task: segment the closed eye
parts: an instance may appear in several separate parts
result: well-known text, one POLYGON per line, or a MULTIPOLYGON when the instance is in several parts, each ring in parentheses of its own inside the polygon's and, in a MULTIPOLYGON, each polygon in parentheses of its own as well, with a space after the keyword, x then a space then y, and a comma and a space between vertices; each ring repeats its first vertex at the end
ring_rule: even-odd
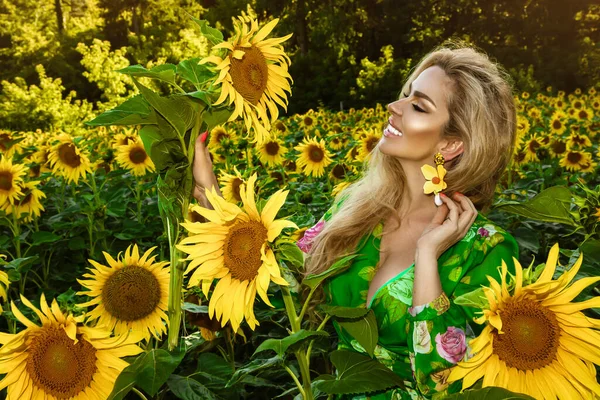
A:
POLYGON ((424 110, 419 107, 415 104, 413 104, 413 107, 416 111, 421 112, 425 112, 424 110))

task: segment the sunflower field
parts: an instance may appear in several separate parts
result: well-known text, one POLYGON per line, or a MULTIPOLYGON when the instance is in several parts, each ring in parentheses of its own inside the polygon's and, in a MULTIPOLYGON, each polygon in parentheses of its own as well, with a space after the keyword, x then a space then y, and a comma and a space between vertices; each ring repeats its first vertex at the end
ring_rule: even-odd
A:
MULTIPOLYGON (((285 46, 293 35, 274 36, 279 19, 261 20, 251 11, 234 19, 231 38, 209 22, 191 17, 195 30, 183 32, 175 50, 181 61, 130 65, 123 53, 110 52, 101 41, 78 47, 88 79, 103 89, 103 101, 94 104, 62 97, 61 81, 46 77, 44 67, 36 67, 40 84, 4 83, 1 115, 13 116, 0 122, 0 397, 10 399, 328 399, 403 386, 403 381, 374 358, 337 350, 332 320, 353 324, 356 340, 365 348, 375 347, 378 335, 367 314, 354 309, 309 306, 322 281, 349 263, 353 256, 340 259, 324 274, 304 276, 302 242, 339 194, 360 178, 390 116, 384 103, 338 111, 318 105, 298 114, 285 113, 293 100, 291 62, 285 46), (201 135, 205 139, 223 197, 215 189, 204 192, 209 207, 193 198, 194 143, 201 135), (10 129, 20 112, 18 104, 33 104, 32 120, 42 121, 40 127, 10 129)), ((515 276, 509 276, 503 263, 501 280, 463 298, 484 310, 477 322, 486 328, 470 345, 477 355, 454 368, 448 379, 461 381, 464 392, 447 398, 592 398, 600 395, 597 368, 600 364, 599 274, 600 268, 600 89, 596 84, 566 92, 551 86, 515 93, 519 134, 509 167, 498 183, 494 205, 487 217, 514 235, 521 251, 515 276), (517 328, 524 318, 545 335, 531 362, 517 328), (503 326, 515 343, 496 340, 503 326)), ((141 39, 136 51, 146 51, 141 39)))

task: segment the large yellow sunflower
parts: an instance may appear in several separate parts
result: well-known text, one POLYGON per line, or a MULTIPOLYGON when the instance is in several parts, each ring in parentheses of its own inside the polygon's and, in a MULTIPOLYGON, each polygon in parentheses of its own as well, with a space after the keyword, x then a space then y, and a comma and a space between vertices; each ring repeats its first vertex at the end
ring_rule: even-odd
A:
POLYGON ((252 126, 256 134, 253 141, 260 143, 268 135, 271 125, 279 117, 277 103, 287 110, 288 99, 285 91, 291 92, 290 84, 287 80, 293 81, 288 72, 289 58, 284 52, 280 44, 290 38, 291 34, 281 38, 275 38, 265 39, 277 24, 278 19, 274 19, 259 30, 257 21, 249 18, 239 17, 239 21, 235 21, 235 34, 231 40, 215 45, 212 49, 225 49, 226 53, 223 57, 212 55, 201 60, 199 64, 208 63, 216 64, 216 69, 221 72, 214 84, 221 84, 221 93, 214 105, 222 104, 229 98, 229 105, 235 103, 235 109, 228 121, 232 121, 243 115, 247 132, 252 126))
POLYGON ((27 328, 16 334, 0 333, 0 374, 6 374, 0 382, 0 390, 8 386, 7 400, 40 399, 106 399, 112 390, 119 373, 130 364, 120 357, 137 355, 144 350, 135 344, 141 339, 140 335, 134 333, 111 337, 110 331, 87 327, 80 324, 82 318, 62 313, 57 303, 54 299, 50 307, 42 293, 39 309, 21 295, 22 302, 35 313, 40 320, 41 326, 27 319, 15 305, 11 303, 12 314, 27 328))
POLYGON ((13 164, 10 158, 3 157, 0 160, 0 207, 6 203, 14 204, 15 200, 21 195, 23 194, 19 184, 23 181, 23 177, 26 173, 26 169, 24 165, 18 164, 13 164))
POLYGON ((87 173, 92 173, 91 165, 88 157, 85 152, 76 145, 68 134, 62 133, 57 136, 59 143, 53 146, 52 150, 48 157, 48 159, 53 168, 53 173, 57 173, 67 179, 68 183, 73 182, 77 184, 79 180, 87 173))
POLYGON ((292 222, 284 219, 274 220, 289 191, 278 190, 266 203, 260 214, 255 203, 254 187, 257 178, 256 173, 249 178, 247 185, 242 185, 240 191, 243 204, 243 209, 217 195, 215 189, 206 192, 207 198, 215 210, 209 210, 196 205, 194 210, 209 220, 205 223, 194 223, 187 221, 181 224, 189 232, 190 236, 182 240, 176 248, 190 255, 185 260, 191 260, 184 274, 196 269, 189 279, 188 288, 201 284, 204 295, 208 298, 212 281, 219 278, 209 302, 209 318, 214 316, 221 321, 222 327, 229 321, 235 333, 244 319, 253 330, 259 324, 254 315, 253 308, 257 292, 266 304, 273 307, 268 298, 267 291, 271 281, 280 285, 288 285, 287 281, 282 278, 278 264, 270 244, 280 235, 283 229, 288 227, 299 228, 292 222))
POLYGON ((483 309, 481 318, 476 318, 477 323, 486 325, 480 336, 470 342, 474 356, 470 360, 458 363, 453 369, 448 380, 452 382, 462 379, 462 389, 468 388, 483 376, 483 387, 499 386, 515 392, 525 393, 539 399, 590 399, 600 395, 600 386, 596 380, 595 364, 600 365, 600 320, 587 317, 580 311, 600 306, 600 296, 577 303, 570 303, 585 288, 600 281, 600 277, 587 277, 572 283, 582 263, 583 255, 579 256, 574 265, 556 280, 552 279, 556 269, 560 247, 556 243, 551 249, 543 271, 536 282, 524 286, 524 278, 531 274, 531 268, 524 272, 517 259, 513 258, 516 270, 513 289, 509 291, 506 263, 502 261, 501 283, 488 276, 490 287, 483 287, 489 306, 483 309))
POLYGON ((35 217, 39 217, 44 208, 39 199, 46 197, 45 193, 38 189, 37 187, 40 181, 32 181, 24 183, 19 183, 22 194, 15 201, 13 205, 7 202, 2 206, 0 208, 8 215, 14 212, 18 218, 22 218, 24 222, 31 222, 35 217))
POLYGON ((99 319, 98 325, 103 325, 119 334, 131 330, 142 332, 146 340, 152 333, 159 341, 166 328, 162 321, 169 321, 166 312, 168 304, 169 286, 169 273, 168 262, 154 262, 156 255, 148 258, 156 247, 152 247, 140 258, 137 244, 126 248, 124 256, 117 261, 104 251, 104 255, 109 265, 108 267, 93 260, 87 260, 95 267, 82 276, 92 278, 88 280, 77 280, 80 284, 89 290, 76 293, 89 296, 93 299, 78 306, 82 307, 97 306, 88 313, 90 320, 99 319))
POLYGON ((155 166, 151 159, 146 152, 143 143, 139 137, 135 137, 128 142, 128 144, 119 146, 116 147, 116 160, 122 167, 127 169, 135 176, 144 176, 148 171, 152 172, 155 170, 155 166))
POLYGON ((302 143, 293 148, 300 152, 300 154, 296 160, 297 166, 302 167, 305 175, 311 175, 317 177, 321 177, 324 173, 325 169, 332 161, 331 155, 329 151, 326 147, 323 138, 319 142, 314 138, 305 138, 302 143))

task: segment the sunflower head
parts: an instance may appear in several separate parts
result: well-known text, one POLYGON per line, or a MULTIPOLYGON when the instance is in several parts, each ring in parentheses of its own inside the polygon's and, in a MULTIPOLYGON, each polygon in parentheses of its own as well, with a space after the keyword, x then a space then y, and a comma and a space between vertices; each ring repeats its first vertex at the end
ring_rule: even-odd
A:
POLYGON ((43 398, 70 399, 107 398, 114 386, 116 378, 128 364, 120 357, 136 355, 144 351, 135 344, 142 338, 139 334, 129 333, 112 338, 110 331, 82 326, 83 318, 63 313, 54 299, 50 307, 42 293, 39 309, 21 294, 21 301, 40 319, 41 327, 27 318, 12 302, 11 310, 18 321, 25 325, 26 329, 14 335, 3 333, 0 341, 3 345, 0 349, 0 374, 6 374, 0 384, 2 388, 8 386, 8 399, 43 398))
POLYGON ((26 166, 19 164, 13 164, 11 159, 3 156, 0 160, 0 207, 2 207, 5 203, 14 204, 18 197, 23 195, 20 184, 23 182, 23 177, 26 173, 26 166))
POLYGON ((130 171, 135 176, 144 176, 146 173, 155 171, 155 166, 153 162, 146 152, 143 143, 139 137, 136 137, 129 140, 127 144, 116 147, 116 161, 124 168, 130 171))
POLYGON ((297 165, 302 168, 305 175, 319 177, 323 175, 326 167, 332 163, 331 153, 327 150, 323 138, 319 141, 315 138, 305 138, 303 142, 294 148, 300 153, 296 161, 297 165))
POLYGON ((255 173, 249 179, 247 184, 240 185, 240 194, 243 204, 241 208, 218 196, 215 189, 206 192, 207 198, 214 209, 210 210, 196 205, 193 209, 209 221, 204 223, 187 221, 181 224, 189 232, 189 236, 181 241, 177 248, 188 255, 189 264, 184 274, 194 271, 189 278, 188 287, 201 285, 203 294, 209 299, 209 318, 217 317, 223 326, 230 321, 233 329, 236 333, 244 318, 253 330, 258 323, 253 310, 255 298, 257 293, 267 305, 272 306, 267 294, 270 282, 282 285, 288 285, 287 281, 283 279, 271 245, 285 227, 298 227, 292 222, 284 219, 276 220, 276 215, 286 199, 288 191, 279 190, 266 202, 261 212, 258 211, 255 200, 254 188, 257 177, 255 173), (213 292, 209 297, 211 286, 215 279, 219 279, 213 292))
POLYGON ((252 127, 256 133, 253 142, 261 143, 268 134, 272 123, 277 120, 279 113, 277 105, 281 105, 286 110, 288 100, 285 91, 291 93, 290 83, 292 79, 288 72, 290 60, 281 47, 281 43, 289 39, 291 34, 281 38, 266 38, 278 23, 278 19, 273 20, 260 29, 256 20, 242 16, 234 22, 235 33, 230 41, 217 44, 211 48, 218 51, 221 55, 212 55, 201 60, 200 64, 213 63, 219 75, 214 84, 221 84, 221 93, 214 105, 222 104, 229 98, 229 105, 234 104, 234 110, 229 119, 230 122, 243 115, 246 128, 248 133, 252 127))
POLYGON ((88 260, 93 266, 88 273, 82 276, 90 279, 77 281, 83 286, 90 290, 77 293, 93 298, 89 301, 79 305, 83 307, 96 306, 87 314, 90 320, 98 319, 98 325, 106 326, 110 330, 114 329, 115 333, 123 333, 132 330, 141 332, 147 340, 152 333, 159 341, 162 333, 166 332, 166 328, 163 322, 168 320, 166 313, 169 289, 169 275, 168 262, 155 262, 156 255, 149 257, 156 247, 151 247, 141 258, 136 244, 126 249, 124 256, 115 260, 110 254, 103 252, 109 266, 103 265, 93 260, 88 260))
POLYGON ((470 342, 473 358, 460 362, 453 369, 448 380, 452 382, 462 379, 463 390, 483 377, 483 387, 498 386, 520 393, 525 393, 537 399, 557 399, 592 398, 600 395, 600 386, 597 382, 594 364, 600 364, 600 351, 597 346, 600 335, 600 322, 584 315, 581 310, 600 306, 600 296, 578 303, 571 303, 585 288, 600 281, 600 277, 588 277, 572 283, 582 264, 582 254, 570 269, 564 271, 561 276, 554 280, 560 247, 556 243, 551 250, 541 273, 534 282, 531 268, 524 271, 517 259, 513 258, 515 266, 515 277, 508 283, 506 263, 502 260, 500 282, 488 276, 490 286, 483 288, 486 303, 475 322, 486 325, 481 334, 470 342))
POLYGON ((54 145, 51 152, 48 157, 49 162, 53 168, 53 172, 57 173, 67 179, 67 182, 74 182, 75 184, 87 173, 92 173, 91 164, 87 155, 74 141, 67 133, 62 133, 57 136, 58 143, 54 145))

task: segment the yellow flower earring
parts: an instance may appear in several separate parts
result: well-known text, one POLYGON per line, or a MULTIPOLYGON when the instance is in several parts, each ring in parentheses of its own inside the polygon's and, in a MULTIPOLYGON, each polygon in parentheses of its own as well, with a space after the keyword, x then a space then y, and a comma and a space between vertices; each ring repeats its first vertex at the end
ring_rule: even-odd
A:
POLYGON ((441 206, 443 203, 439 195, 441 191, 447 188, 447 183, 443 180, 447 172, 443 165, 445 161, 443 155, 438 152, 434 155, 434 159, 437 169, 428 164, 424 164, 421 168, 422 173, 427 181, 425 183, 423 187, 425 194, 435 193, 434 201, 437 206, 441 206))

